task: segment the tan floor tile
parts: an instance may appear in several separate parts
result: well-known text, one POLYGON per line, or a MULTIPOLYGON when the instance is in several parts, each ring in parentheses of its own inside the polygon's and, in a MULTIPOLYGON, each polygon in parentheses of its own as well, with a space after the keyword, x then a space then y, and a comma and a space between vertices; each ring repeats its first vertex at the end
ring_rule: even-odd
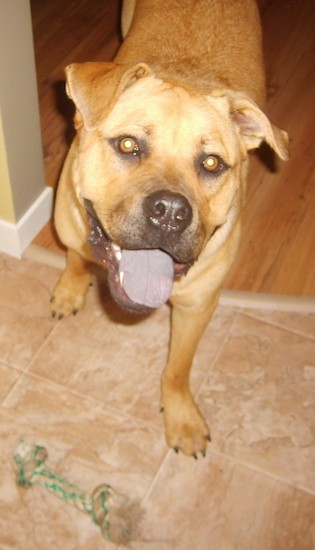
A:
POLYGON ((81 311, 76 317, 65 319, 58 323, 54 333, 33 362, 31 372, 69 388, 99 402, 133 414, 137 413, 137 402, 140 396, 144 397, 143 409, 138 415, 149 421, 155 418, 160 424, 159 413, 159 396, 161 372, 166 362, 168 338, 168 307, 163 308, 151 317, 132 325, 114 322, 99 308, 81 311))
POLYGON ((0 404, 1 404, 16 382, 23 373, 10 367, 0 362, 0 404))
POLYGON ((26 314, 16 308, 12 308, 5 305, 0 305, 0 360, 8 364, 25 370, 35 354, 53 329, 54 326, 49 317, 32 314, 30 309, 30 314, 26 314))
POLYGON ((315 340, 315 313, 299 313, 280 311, 257 310, 253 309, 249 310, 244 309, 242 312, 265 321, 288 329, 292 331, 297 332, 315 340))
POLYGON ((143 532, 148 534, 148 539, 161 543, 161 548, 175 548, 179 550, 190 550, 194 548, 201 550, 313 550, 315 543, 315 497, 286 485, 220 457, 213 456, 209 453, 206 459, 195 462, 173 455, 164 464, 157 481, 145 503, 147 513, 143 528, 143 532))
POLYGON ((22 261, 0 254, 0 360, 23 369, 27 367, 33 357, 54 327, 49 310, 49 287, 53 285, 58 274, 56 270, 29 262, 22 261))
MULTIPOLYGON (((33 373, 63 385, 101 403, 112 406, 162 427, 162 418, 159 414, 160 390, 160 379, 167 360, 169 333, 169 307, 165 306, 140 320, 137 316, 125 314, 108 299, 104 307, 100 306, 97 296, 98 291, 96 287, 90 293, 86 308, 75 316, 58 322, 53 334, 36 358, 31 367, 33 373)), ((198 390, 226 335, 235 315, 234 311, 228 308, 218 308, 215 316, 204 337, 197 355, 192 376, 192 386, 194 393, 198 390)))
POLYGON ((102 482, 111 484, 116 490, 133 498, 144 496, 166 452, 163 433, 140 422, 99 407, 66 391, 25 374, 0 410, 0 453, 1 457, 0 478, 0 548, 31 550, 38 548, 101 549, 105 544, 100 531, 88 517, 38 487, 20 489, 16 487, 13 463, 13 453, 20 438, 46 447, 49 454, 48 464, 61 475, 89 492, 102 482))
POLYGON ((30 315, 36 317, 50 318, 50 313, 49 300, 51 291, 60 273, 59 271, 41 264, 37 264, 26 260, 21 261, 0 253, 0 305, 12 308, 25 315, 30 315))
POLYGON ((200 343, 192 375, 193 392, 200 390, 198 401, 211 427, 213 439, 207 459, 195 461, 167 451, 159 405, 160 376, 166 362, 169 332, 169 309, 165 306, 144 320, 125 314, 105 296, 105 310, 100 304, 98 286, 89 293, 86 308, 76 316, 59 322, 50 319, 49 296, 59 273, 54 269, 0 255, 0 404, 0 544, 1 550, 33 550, 40 548, 59 550, 96 550, 117 548, 104 540, 90 519, 39 488, 23 490, 16 487, 12 455, 20 437, 47 446, 50 464, 63 475, 88 491, 105 481, 121 492, 133 496, 145 496, 146 519, 143 524, 141 539, 130 545, 135 550, 314 550, 315 497, 301 490, 315 491, 315 407, 315 363, 314 316, 250 310, 245 315, 220 306, 200 343), (22 373, 8 365, 30 370, 37 377, 22 373))
POLYGON ((225 345, 203 388, 200 396, 203 408, 212 428, 213 447, 241 461, 270 473, 295 485, 315 492, 315 411, 314 406, 315 384, 315 342, 296 333, 292 333, 243 315, 239 315, 232 329, 225 345))

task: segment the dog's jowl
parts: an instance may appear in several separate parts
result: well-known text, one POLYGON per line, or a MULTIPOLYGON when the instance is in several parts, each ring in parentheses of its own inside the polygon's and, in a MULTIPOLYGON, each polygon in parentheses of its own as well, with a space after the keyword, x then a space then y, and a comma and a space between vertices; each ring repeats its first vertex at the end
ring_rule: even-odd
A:
POLYGON ((76 107, 75 124, 77 132, 65 163, 58 189, 55 214, 56 227, 61 240, 68 247, 67 266, 53 292, 52 311, 60 317, 75 312, 83 306, 90 281, 92 263, 97 262, 106 267, 111 294, 123 308, 140 312, 149 311, 169 301, 172 307, 171 336, 168 363, 162 377, 161 399, 168 445, 189 455, 204 454, 210 436, 207 425, 195 403, 189 387, 189 375, 196 347, 217 303, 220 285, 234 258, 240 235, 240 212, 245 200, 248 152, 266 141, 282 160, 287 158, 287 134, 271 124, 262 111, 265 94, 259 16, 253 0, 128 0, 123 4, 122 27, 125 39, 113 62, 73 64, 66 68, 67 92, 76 107))

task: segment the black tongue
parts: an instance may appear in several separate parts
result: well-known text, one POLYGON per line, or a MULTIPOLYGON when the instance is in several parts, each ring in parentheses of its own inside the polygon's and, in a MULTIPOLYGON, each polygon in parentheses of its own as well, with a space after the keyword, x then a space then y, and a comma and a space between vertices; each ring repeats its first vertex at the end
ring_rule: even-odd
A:
POLYGON ((122 250, 122 257, 120 263, 119 272, 121 284, 129 298, 136 303, 144 305, 151 308, 155 308, 159 307, 165 303, 172 293, 174 276, 174 266, 172 258, 163 251, 156 249, 150 250, 122 250))

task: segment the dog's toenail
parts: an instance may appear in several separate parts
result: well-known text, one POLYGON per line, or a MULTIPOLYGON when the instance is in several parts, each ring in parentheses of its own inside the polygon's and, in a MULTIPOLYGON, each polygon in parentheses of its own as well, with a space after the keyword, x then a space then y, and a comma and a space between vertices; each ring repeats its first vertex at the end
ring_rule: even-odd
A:
POLYGON ((191 456, 193 456, 195 460, 198 460, 198 457, 196 453, 195 453, 191 456))
POLYGON ((179 446, 178 448, 177 446, 173 448, 176 454, 180 453, 179 452, 179 446))

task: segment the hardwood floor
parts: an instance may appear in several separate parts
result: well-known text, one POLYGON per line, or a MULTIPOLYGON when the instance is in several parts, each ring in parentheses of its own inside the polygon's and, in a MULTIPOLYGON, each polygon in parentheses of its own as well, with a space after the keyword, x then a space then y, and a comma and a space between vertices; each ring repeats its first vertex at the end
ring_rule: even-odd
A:
MULTIPOLYGON (((315 6, 313 0, 259 0, 264 34, 264 43, 268 90, 267 114, 276 125, 287 130, 291 139, 289 163, 269 159, 264 149, 252 157, 249 180, 248 199, 243 216, 243 238, 237 259, 225 282, 225 288, 240 290, 293 295, 314 296, 315 292, 315 46, 314 34, 315 22, 315 6)), ((55 187, 66 152, 73 135, 72 124, 73 109, 64 92, 63 68, 70 62, 102 60, 110 60, 118 49, 120 41, 119 28, 119 2, 114 0, 78 0, 72 3, 61 0, 31 0, 34 31, 34 38, 46 179, 47 184, 55 187)), ((34 241, 38 245, 62 252, 50 222, 34 241)))

